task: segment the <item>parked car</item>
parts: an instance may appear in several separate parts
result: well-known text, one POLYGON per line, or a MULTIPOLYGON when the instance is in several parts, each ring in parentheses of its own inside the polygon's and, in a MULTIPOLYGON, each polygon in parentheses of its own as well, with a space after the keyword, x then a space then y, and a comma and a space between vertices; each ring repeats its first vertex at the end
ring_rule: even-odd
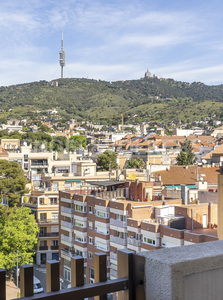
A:
POLYGON ((39 279, 34 276, 33 277, 33 290, 34 294, 37 294, 44 293, 44 290, 41 283, 39 279))

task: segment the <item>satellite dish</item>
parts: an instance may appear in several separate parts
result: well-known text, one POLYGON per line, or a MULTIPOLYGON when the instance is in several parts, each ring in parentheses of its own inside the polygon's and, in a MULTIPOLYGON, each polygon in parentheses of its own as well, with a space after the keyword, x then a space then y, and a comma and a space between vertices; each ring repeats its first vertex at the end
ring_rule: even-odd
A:
POLYGON ((205 164, 207 164, 207 160, 203 159, 202 158, 202 163, 205 164))
POLYGON ((132 173, 130 173, 128 177, 130 178, 128 179, 135 180, 136 179, 136 175, 132 173))

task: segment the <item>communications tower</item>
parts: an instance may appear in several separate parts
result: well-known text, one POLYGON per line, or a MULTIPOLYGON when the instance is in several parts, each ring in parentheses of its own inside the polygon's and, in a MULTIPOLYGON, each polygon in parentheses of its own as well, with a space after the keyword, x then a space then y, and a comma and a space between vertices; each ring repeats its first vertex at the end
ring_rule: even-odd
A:
POLYGON ((62 28, 62 32, 61 47, 61 51, 59 51, 59 61, 61 69, 61 78, 63 78, 63 68, 65 65, 65 51, 63 49, 63 26, 62 28))

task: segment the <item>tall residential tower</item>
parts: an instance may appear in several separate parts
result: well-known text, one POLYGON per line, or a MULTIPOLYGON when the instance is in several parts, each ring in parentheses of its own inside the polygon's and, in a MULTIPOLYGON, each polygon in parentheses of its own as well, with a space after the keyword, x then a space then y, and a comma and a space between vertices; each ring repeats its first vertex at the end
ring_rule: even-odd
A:
POLYGON ((63 49, 63 29, 62 27, 62 32, 61 47, 61 51, 59 51, 59 61, 61 69, 61 78, 63 78, 63 68, 65 65, 65 51, 63 49))

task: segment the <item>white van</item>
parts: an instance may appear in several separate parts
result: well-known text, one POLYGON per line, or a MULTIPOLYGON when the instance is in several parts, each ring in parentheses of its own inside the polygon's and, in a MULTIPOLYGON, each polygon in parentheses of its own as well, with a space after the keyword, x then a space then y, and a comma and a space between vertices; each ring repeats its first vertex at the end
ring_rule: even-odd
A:
POLYGON ((37 294, 44 293, 44 290, 41 283, 39 279, 34 276, 33 277, 33 290, 34 294, 37 294))

